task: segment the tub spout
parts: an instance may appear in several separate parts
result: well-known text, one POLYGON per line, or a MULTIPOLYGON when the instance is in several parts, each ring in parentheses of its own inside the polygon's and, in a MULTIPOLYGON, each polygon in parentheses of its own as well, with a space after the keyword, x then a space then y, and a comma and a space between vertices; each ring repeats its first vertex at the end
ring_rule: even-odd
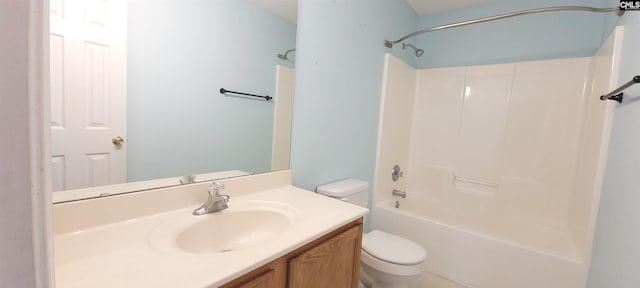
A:
POLYGON ((398 196, 402 198, 406 198, 406 192, 404 191, 402 191, 394 189, 392 191, 392 195, 394 196, 398 196))

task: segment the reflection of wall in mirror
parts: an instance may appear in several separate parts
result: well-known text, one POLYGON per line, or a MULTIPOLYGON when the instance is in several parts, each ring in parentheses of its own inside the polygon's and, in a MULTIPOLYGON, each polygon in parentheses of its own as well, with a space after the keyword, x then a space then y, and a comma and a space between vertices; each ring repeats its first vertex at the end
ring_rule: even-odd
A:
POLYGON ((274 112, 277 98, 269 102, 218 94, 220 88, 262 95, 275 95, 275 65, 289 65, 293 63, 278 59, 275 55, 295 46, 296 25, 272 14, 244 0, 221 0, 215 1, 193 0, 186 1, 170 0, 157 1, 145 0, 130 0, 129 5, 128 51, 129 55, 128 99, 128 182, 180 175, 190 172, 195 173, 229 170, 259 172, 271 170, 274 112))

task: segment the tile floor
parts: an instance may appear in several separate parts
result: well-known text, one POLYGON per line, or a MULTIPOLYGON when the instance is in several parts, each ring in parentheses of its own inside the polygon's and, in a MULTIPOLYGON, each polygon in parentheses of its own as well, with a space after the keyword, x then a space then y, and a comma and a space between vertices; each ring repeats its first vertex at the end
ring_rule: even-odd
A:
POLYGON ((434 274, 428 272, 424 272, 412 286, 412 288, 470 288, 457 283, 456 283, 447 279, 434 274))
MULTIPOLYGON (((412 286, 411 284, 411 288, 471 288, 466 286, 459 284, 437 275, 429 272, 424 272, 412 286)), ((360 283, 360 288, 368 288, 364 284, 360 283)))

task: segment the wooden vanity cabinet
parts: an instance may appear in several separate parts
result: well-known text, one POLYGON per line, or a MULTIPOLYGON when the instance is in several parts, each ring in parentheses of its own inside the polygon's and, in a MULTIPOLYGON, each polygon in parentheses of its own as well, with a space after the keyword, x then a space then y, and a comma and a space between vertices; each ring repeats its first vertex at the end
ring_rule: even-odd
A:
POLYGON ((363 228, 362 219, 359 219, 331 232, 324 236, 292 252, 221 286, 223 288, 349 288, 358 288, 360 265, 360 255, 363 228))
POLYGON ((288 288, 324 288, 328 287, 343 288, 354 288, 358 287, 360 263, 360 252, 362 233, 362 226, 355 226, 308 250, 295 257, 288 260, 288 288))
POLYGON ((287 273, 287 264, 286 259, 281 258, 252 271, 222 286, 222 287, 247 288, 282 288, 286 287, 287 273))

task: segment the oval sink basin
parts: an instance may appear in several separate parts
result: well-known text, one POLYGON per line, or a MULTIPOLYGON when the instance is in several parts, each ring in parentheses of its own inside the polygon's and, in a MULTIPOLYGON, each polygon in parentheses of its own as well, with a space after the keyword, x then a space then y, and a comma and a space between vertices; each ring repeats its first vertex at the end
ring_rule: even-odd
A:
POLYGON ((149 239, 152 246, 163 251, 178 251, 199 254, 207 254, 227 252, 243 249, 273 240, 287 232, 297 212, 294 208, 272 202, 254 202, 231 203, 228 209, 200 216, 191 215, 191 210, 185 210, 169 220, 158 225, 151 233, 149 239))
POLYGON ((176 243, 179 248, 188 252, 195 253, 211 253, 226 252, 241 249, 261 243, 274 238, 286 231, 289 224, 289 220, 284 214, 269 210, 246 210, 236 212, 204 215, 199 217, 203 217, 203 221, 189 227, 177 236, 176 243))

